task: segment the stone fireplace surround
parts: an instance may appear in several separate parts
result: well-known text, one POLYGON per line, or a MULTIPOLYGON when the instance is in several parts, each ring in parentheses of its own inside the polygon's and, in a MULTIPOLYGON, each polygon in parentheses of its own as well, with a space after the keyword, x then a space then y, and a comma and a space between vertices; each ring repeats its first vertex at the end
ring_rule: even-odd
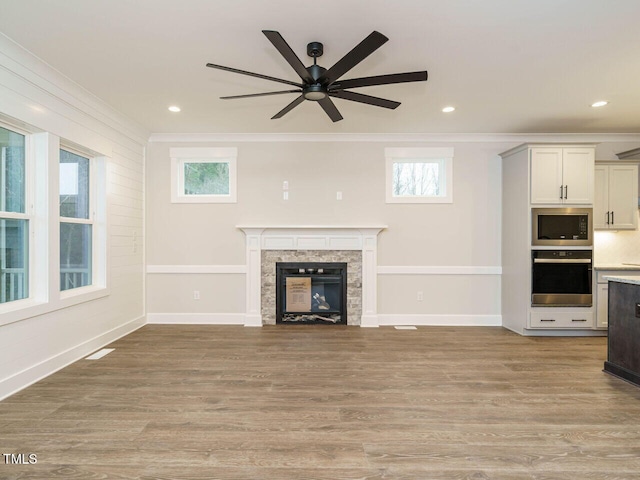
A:
POLYGON ((386 226, 366 226, 362 227, 336 226, 237 226, 245 233, 246 245, 246 319, 245 326, 258 326, 275 324, 275 263, 281 261, 297 261, 348 262, 347 287, 348 325, 377 326, 377 236, 386 226))

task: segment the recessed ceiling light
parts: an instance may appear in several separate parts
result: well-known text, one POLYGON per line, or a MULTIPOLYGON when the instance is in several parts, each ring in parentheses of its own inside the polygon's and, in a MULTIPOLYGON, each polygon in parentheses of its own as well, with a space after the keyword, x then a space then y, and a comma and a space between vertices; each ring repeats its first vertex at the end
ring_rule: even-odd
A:
POLYGON ((606 105, 609 103, 606 101, 597 101, 590 106, 595 107, 601 107, 606 105))
POLYGON ((455 109, 455 107, 449 106, 442 108, 442 112, 447 113, 453 112, 455 109))
POLYGON ((180 107, 176 106, 172 106, 168 107, 168 110, 172 112, 176 113, 181 111, 180 107))

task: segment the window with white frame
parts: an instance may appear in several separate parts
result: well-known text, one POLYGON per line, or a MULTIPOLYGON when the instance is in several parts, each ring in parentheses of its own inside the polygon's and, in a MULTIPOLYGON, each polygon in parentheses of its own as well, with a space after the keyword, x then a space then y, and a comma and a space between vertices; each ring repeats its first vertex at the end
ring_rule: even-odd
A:
POLYGON ((386 203, 453 203, 453 148, 385 148, 386 168, 386 203))
POLYGON ((28 125, 0 113, 0 211, 0 326, 37 315, 108 295, 107 274, 106 168, 108 159, 84 147, 60 140, 57 136, 28 125))
POLYGON ((93 264, 93 227, 95 210, 92 201, 92 186, 91 163, 90 159, 66 149, 60 149, 59 170, 60 241, 60 291, 68 290, 93 284, 92 268, 93 264))
POLYGON ((171 160, 171 199, 173 203, 235 203, 237 199, 237 170, 236 166, 237 154, 237 148, 208 148, 194 147, 192 148, 171 148, 170 152, 171 160))
POLYGON ((10 129, 0 126, 0 279, 0 304, 21 300, 29 297, 29 273, 30 269, 29 254, 30 225, 32 224, 32 209, 28 201, 26 136, 10 129))

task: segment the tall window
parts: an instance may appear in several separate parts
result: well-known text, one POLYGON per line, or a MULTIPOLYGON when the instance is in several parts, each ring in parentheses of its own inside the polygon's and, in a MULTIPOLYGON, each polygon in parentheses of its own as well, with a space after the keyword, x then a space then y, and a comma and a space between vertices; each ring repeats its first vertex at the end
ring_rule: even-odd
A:
POLYGON ((0 126, 0 147, 1 151, 0 166, 0 304, 22 299, 29 297, 29 227, 30 217, 27 207, 25 136, 0 126))
POLYGON ((453 148, 386 148, 385 152, 386 160, 386 197, 387 203, 452 203, 453 148))
POLYGON ((59 177, 60 193, 60 290, 67 290, 92 284, 92 256, 93 212, 91 206, 91 175, 89 158, 84 157, 64 149, 60 151, 59 177))

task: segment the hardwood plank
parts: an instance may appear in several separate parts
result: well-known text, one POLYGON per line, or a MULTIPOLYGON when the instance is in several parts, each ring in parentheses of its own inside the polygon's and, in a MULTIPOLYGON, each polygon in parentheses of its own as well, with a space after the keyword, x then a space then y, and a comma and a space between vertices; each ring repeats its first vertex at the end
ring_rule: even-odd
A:
POLYGON ((37 453, 37 465, 0 465, 0 478, 157 479, 252 479, 307 480, 458 479, 481 480, 640 479, 640 389, 601 372, 606 355, 606 338, 524 338, 497 327, 420 327, 414 331, 317 326, 275 326, 249 330, 240 326, 148 325, 109 346, 117 350, 98 361, 81 360, 0 403, 0 444, 6 453, 37 453))

